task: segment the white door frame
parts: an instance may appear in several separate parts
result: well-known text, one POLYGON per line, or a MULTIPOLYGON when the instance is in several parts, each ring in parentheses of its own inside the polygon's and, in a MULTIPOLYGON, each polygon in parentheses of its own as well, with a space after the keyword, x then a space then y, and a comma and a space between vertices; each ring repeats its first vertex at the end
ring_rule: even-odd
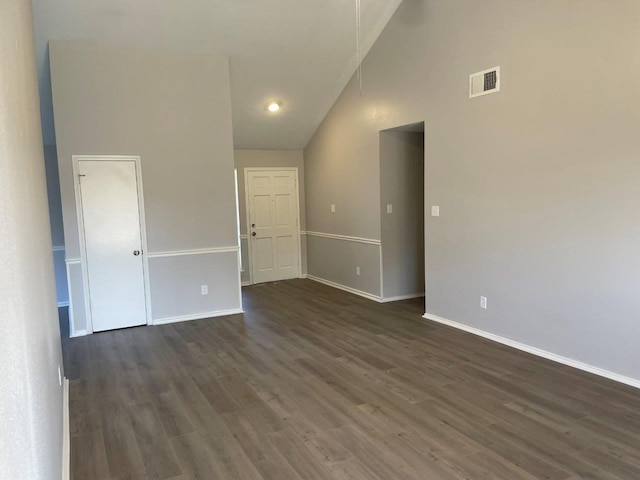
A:
POLYGON ((73 178, 76 207, 76 212, 80 249, 80 257, 83 279, 84 304, 86 321, 87 334, 93 334, 93 324, 90 297, 87 257, 82 210, 82 200, 79 181, 78 167, 80 161, 135 161, 136 172, 137 194, 142 247, 143 267, 143 277, 145 297, 146 321, 147 326, 153 324, 151 311, 149 273, 147 240, 142 179, 141 168, 141 156, 105 155, 72 155, 73 178))
POLYGON ((249 185, 249 172, 280 171, 289 171, 295 173, 296 187, 296 199, 297 217, 296 222, 297 226, 296 230, 298 239, 298 278, 302 278, 301 253, 301 241, 300 210, 299 177, 298 167, 244 167, 245 202, 246 224, 247 229, 248 247, 247 252, 249 271, 249 284, 253 286, 253 273, 251 251, 252 250, 251 243, 252 242, 250 216, 249 185))

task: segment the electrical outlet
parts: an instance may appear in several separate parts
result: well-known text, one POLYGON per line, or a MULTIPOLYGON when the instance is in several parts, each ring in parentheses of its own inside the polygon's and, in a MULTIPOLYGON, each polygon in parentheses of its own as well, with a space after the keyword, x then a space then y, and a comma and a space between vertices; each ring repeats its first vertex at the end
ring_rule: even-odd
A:
POLYGON ((62 386, 62 377, 61 368, 59 364, 58 367, 58 375, 59 385, 62 386))
POLYGON ((392 204, 387 204, 387 214, 389 214, 393 213, 393 208, 392 204))
POLYGON ((485 309, 486 311, 487 307, 487 297, 483 296, 481 296, 480 299, 480 308, 485 309))
POLYGON ((336 206, 335 204, 331 204, 331 212, 334 213, 336 212, 336 206))
POLYGON ((439 206, 432 206, 431 209, 431 216, 435 217, 439 217, 440 215, 439 206))
POLYGON ((356 275, 359 276, 360 276, 360 268, 361 267, 357 266, 355 268, 356 275))
POLYGON ((208 285, 202 285, 201 288, 201 294, 204 295, 208 295, 208 285))

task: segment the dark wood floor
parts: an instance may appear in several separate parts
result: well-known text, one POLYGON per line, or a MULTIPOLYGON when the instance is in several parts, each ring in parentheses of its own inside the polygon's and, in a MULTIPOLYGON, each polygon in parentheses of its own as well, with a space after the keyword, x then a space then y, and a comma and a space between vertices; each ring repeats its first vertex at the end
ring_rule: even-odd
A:
POLYGON ((640 479, 640 391, 559 365, 420 318, 423 308, 420 300, 381 305, 304 279, 245 288, 245 315, 116 331, 65 341, 65 370, 71 379, 70 400, 72 479, 128 479, 367 479, 640 479))

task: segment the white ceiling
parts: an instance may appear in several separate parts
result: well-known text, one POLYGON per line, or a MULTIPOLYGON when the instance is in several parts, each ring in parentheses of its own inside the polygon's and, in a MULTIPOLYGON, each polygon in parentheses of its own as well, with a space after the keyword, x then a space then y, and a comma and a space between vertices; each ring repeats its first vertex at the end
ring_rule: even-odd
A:
MULTIPOLYGON (((52 39, 60 40, 85 39, 126 47, 143 48, 189 53, 224 55, 230 57, 234 136, 235 148, 258 149, 303 149, 356 69, 355 0, 33 0, 36 48, 40 86, 45 144, 55 144, 47 51, 47 42, 52 39), (265 106, 270 99, 282 102, 282 110, 276 115, 266 113, 265 106)), ((368 51, 402 0, 362 0, 362 53, 368 51)))

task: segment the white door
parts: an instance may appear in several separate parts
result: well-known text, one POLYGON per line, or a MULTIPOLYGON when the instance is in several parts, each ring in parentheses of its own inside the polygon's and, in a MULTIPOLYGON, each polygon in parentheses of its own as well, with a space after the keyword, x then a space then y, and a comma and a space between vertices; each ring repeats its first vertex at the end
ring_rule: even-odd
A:
POLYGON ((90 312, 94 332, 147 324, 143 259, 142 241, 136 165, 135 160, 78 160, 77 169, 79 183, 81 226, 83 232, 90 312))
POLYGON ((299 240, 297 174, 297 170, 277 170, 250 171, 246 172, 246 179, 249 219, 249 240, 251 252, 252 283, 258 283, 281 280, 299 277, 300 253, 299 240))

